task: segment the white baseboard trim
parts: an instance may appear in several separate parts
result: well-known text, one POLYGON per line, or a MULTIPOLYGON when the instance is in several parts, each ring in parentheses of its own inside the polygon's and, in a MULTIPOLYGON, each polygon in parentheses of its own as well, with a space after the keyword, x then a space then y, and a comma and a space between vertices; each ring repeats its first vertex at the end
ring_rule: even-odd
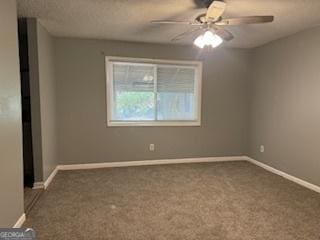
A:
POLYGON ((34 182, 33 187, 33 189, 47 189, 47 188, 50 184, 57 173, 58 171, 58 165, 52 172, 49 176, 46 181, 42 182, 34 182))
POLYGON ((48 189, 46 188, 49 186, 53 179, 56 175, 58 171, 58 165, 52 172, 44 183, 44 189, 48 189))
POLYGON ((320 193, 320 186, 315 185, 299 178, 295 177, 291 175, 281 171, 265 164, 249 157, 248 156, 246 160, 258 166, 263 168, 268 171, 283 177, 302 186, 314 191, 320 193))
POLYGON ((22 227, 22 226, 26 219, 26 217, 25 213, 23 213, 18 220, 14 225, 13 228, 18 228, 22 227))
POLYGON ((239 161, 243 161, 247 160, 247 156, 229 156, 227 157, 215 157, 193 158, 172 159, 150 160, 137 161, 115 162, 94 163, 84 164, 79 164, 61 165, 57 166, 58 170, 71 170, 90 169, 102 168, 125 167, 137 166, 158 165, 173 164, 190 163, 194 163, 217 162, 239 161))
POLYGON ((216 162, 239 161, 243 161, 247 160, 247 156, 229 156, 225 157, 214 157, 192 158, 172 159, 150 160, 137 161, 115 162, 94 163, 82 164, 58 165, 54 170, 49 176, 46 181, 42 182, 35 182, 32 189, 47 189, 53 179, 59 170, 71 170, 92 169, 101 168, 124 167, 136 166, 157 165, 170 164, 191 163, 195 163, 216 162))
POLYGON ((33 187, 33 189, 44 189, 45 187, 44 186, 44 182, 34 182, 33 187))

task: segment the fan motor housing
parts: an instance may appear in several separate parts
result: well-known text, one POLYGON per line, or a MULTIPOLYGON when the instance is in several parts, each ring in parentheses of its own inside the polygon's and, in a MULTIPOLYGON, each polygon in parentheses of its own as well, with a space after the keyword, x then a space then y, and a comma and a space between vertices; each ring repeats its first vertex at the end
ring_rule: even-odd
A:
POLYGON ((202 0, 202 1, 206 7, 207 8, 211 5, 214 0, 202 0))
POLYGON ((208 8, 214 0, 194 0, 194 2, 195 2, 197 6, 204 7, 208 8))

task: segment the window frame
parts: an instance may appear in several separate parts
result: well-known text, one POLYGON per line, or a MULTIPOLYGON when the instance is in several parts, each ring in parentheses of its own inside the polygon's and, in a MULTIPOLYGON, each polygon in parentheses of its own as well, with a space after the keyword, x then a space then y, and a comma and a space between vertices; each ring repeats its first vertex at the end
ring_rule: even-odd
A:
MULTIPOLYGON (((107 127, 132 126, 201 126, 201 110, 202 88, 202 62, 200 61, 171 60, 158 59, 136 58, 127 57, 105 56, 106 78, 106 94, 107 116, 107 127), (164 66, 177 66, 190 67, 195 69, 196 82, 195 87, 195 91, 197 94, 197 115, 195 120, 162 120, 130 121, 112 120, 113 108, 113 62, 120 63, 136 65, 148 65, 153 66, 158 64, 164 66)), ((157 106, 157 99, 155 99, 155 109, 157 106)), ((155 79, 155 89, 157 85, 157 79, 155 79)))

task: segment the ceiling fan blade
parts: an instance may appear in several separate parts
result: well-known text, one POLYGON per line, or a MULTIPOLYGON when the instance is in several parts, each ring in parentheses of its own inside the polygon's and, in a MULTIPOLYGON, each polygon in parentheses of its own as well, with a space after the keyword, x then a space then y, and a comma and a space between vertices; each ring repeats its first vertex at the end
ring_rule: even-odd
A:
POLYGON ((249 24, 253 24, 264 23, 273 22, 274 18, 274 16, 246 16, 248 17, 243 17, 227 19, 222 19, 221 21, 214 23, 217 25, 221 25, 219 26, 226 25, 238 25, 249 24))
POLYGON ((216 34, 222 38, 222 39, 226 41, 230 41, 230 40, 234 39, 234 37, 232 33, 225 29, 217 29, 216 31, 215 29, 215 34, 216 34))
POLYGON ((191 29, 176 36, 172 39, 170 40, 173 41, 177 41, 186 36, 196 32, 202 29, 201 27, 199 28, 191 29))
POLYGON ((167 24, 182 25, 201 25, 201 23, 197 22, 182 21, 168 20, 154 20, 150 22, 153 24, 167 24))
POLYGON ((207 21, 211 20, 215 21, 219 19, 224 12, 226 8, 226 3, 225 3, 221 1, 213 1, 209 7, 207 11, 206 16, 207 21))

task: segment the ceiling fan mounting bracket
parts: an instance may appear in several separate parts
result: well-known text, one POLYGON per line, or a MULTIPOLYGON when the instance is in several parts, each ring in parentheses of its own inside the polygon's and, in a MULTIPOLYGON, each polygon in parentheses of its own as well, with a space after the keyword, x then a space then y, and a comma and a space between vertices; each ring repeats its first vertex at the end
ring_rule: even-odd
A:
POLYGON ((200 14, 200 15, 196 17, 195 21, 205 24, 213 24, 222 20, 222 17, 220 17, 217 19, 216 20, 212 19, 209 18, 209 19, 206 18, 206 14, 200 14))

